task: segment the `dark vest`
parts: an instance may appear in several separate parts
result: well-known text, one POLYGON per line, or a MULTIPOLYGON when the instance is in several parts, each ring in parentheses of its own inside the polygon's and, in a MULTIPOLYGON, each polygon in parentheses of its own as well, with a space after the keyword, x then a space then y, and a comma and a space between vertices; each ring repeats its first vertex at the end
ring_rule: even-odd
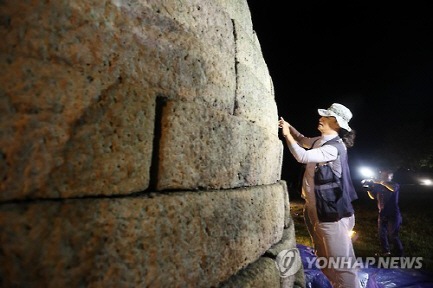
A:
POLYGON ((347 152, 341 138, 338 136, 321 145, 331 145, 337 148, 341 163, 341 176, 339 179, 330 169, 321 169, 329 167, 323 167, 317 166, 315 177, 315 191, 317 212, 320 222, 328 222, 337 221, 344 217, 348 217, 354 214, 354 210, 351 202, 358 198, 352 182, 348 161, 347 152), (319 184, 322 173, 332 174, 332 176, 323 176, 328 179, 333 178, 332 182, 325 181, 319 184))
POLYGON ((342 185, 343 190, 347 196, 350 201, 351 202, 359 198, 358 197, 355 188, 354 188, 352 180, 348 163, 348 157, 347 152, 341 138, 338 136, 334 138, 321 145, 332 145, 337 148, 339 153, 340 157, 342 172, 341 178, 340 178, 342 185))

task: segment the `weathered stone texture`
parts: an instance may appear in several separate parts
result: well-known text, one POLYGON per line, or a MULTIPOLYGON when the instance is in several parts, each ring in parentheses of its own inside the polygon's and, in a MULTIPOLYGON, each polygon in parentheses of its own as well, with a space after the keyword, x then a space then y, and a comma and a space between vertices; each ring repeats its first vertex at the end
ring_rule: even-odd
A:
POLYGON ((255 288, 259 287, 280 288, 280 275, 274 260, 266 257, 261 257, 256 262, 252 263, 247 267, 231 278, 217 287, 221 288, 255 288))
POLYGON ((55 64, 30 58, 16 57, 9 61, 3 58, 0 67, 4 72, 1 77, 4 84, 0 112, 0 150, 7 165, 2 178, 0 200, 7 200, 31 197, 40 198, 70 197, 97 194, 123 194, 141 190, 148 186, 150 161, 151 157, 154 125, 155 98, 152 92, 134 83, 117 79, 110 85, 104 84, 102 78, 97 77, 93 78, 66 65, 55 64))
POLYGON ((246 32, 253 34, 253 25, 250 12, 247 1, 239 0, 234 1, 232 0, 215 0, 215 2, 219 4, 223 9, 229 13, 230 17, 236 21, 237 25, 241 25, 246 32))
POLYGON ((277 243, 293 224, 290 218, 286 184, 280 180, 283 146, 278 137, 277 114, 272 81, 252 25, 247 0, 109 0, 1 1, 0 50, 0 222, 0 287, 208 287, 226 283, 243 283, 248 287, 270 287, 279 282, 276 266, 262 255, 277 243))
POLYGON ((22 55, 71 65, 88 73, 93 72, 108 74, 114 78, 118 77, 139 79, 143 85, 147 84, 167 95, 199 100, 227 111, 233 111, 235 84, 234 54, 235 47, 232 22, 228 14, 210 1, 199 1, 195 7, 192 3, 180 1, 120 1, 58 1, 42 2, 7 1, 2 4, 2 11, 11 18, 9 27, 2 27, 1 33, 6 39, 0 46, 0 50, 11 55, 22 55))
POLYGON ((234 106, 236 80, 235 71, 235 47, 232 21, 227 13, 211 1, 197 1, 193 3, 178 1, 75 1, 5 1, 1 3, 2 14, 7 21, 0 28, 0 36, 5 40, 0 43, 1 69, 0 81, 5 84, 0 91, 2 121, 0 145, 1 189, 0 200, 31 198, 79 197, 84 195, 121 194, 144 190, 148 187, 154 124, 154 98, 158 96, 183 99, 232 114, 234 106))
MULTIPOLYGON (((290 206, 287 189, 286 182, 284 181, 280 181, 284 191, 285 221, 284 229, 282 239, 278 243, 274 244, 271 248, 267 250, 265 255, 275 260, 277 256, 281 251, 296 248, 296 241, 295 228, 293 220, 290 213, 290 206)), ((304 273, 302 265, 300 265, 300 268, 295 275, 280 278, 280 286, 277 286, 283 288, 301 287, 305 287, 305 282, 304 273)), ((301 261, 301 259, 298 260, 301 261)))
MULTIPOLYGON (((278 243, 274 244, 271 248, 266 251, 266 255, 270 257, 275 260, 277 256, 281 251, 296 248, 296 239, 295 235, 294 222, 290 221, 291 224, 286 228, 284 230, 282 238, 278 243)), ((304 275, 303 269, 301 264, 301 267, 296 274, 286 277, 281 277, 280 282, 280 288, 289 288, 293 287, 295 283, 305 283, 305 278, 303 282, 301 277, 304 275)), ((287 219, 287 214, 286 217, 287 219)))
POLYGON ((250 121, 255 124, 266 128, 271 133, 278 135, 278 112, 274 96, 273 84, 266 64, 264 60, 259 42, 255 33, 249 33, 241 27, 235 25, 236 35, 237 83, 235 109, 235 115, 240 116, 250 121))
POLYGON ((268 91, 262 96, 272 98, 275 96, 270 92, 273 92, 273 87, 272 80, 270 76, 268 68, 263 56, 259 41, 255 32, 250 34, 241 27, 235 26, 236 36, 236 58, 239 63, 248 67, 248 70, 254 75, 256 75, 257 80, 260 81, 264 91, 268 91))
POLYGON ((275 260, 278 254, 283 250, 291 249, 296 247, 296 242, 294 224, 292 224, 288 229, 284 229, 283 235, 281 240, 266 251, 265 257, 261 257, 256 262, 252 263, 234 275, 229 279, 218 286, 219 288, 234 287, 242 287, 244 288, 249 287, 253 288, 258 287, 276 287, 289 288, 294 287, 294 284, 301 285, 305 283, 305 279, 302 278, 303 274, 303 270, 302 266, 297 274, 286 277, 280 277, 280 274, 277 268, 275 260))
POLYGON ((160 143, 159 160, 158 189, 193 189, 197 187, 208 188, 225 188, 271 184, 277 182, 280 178, 283 146, 277 136, 270 134, 267 130, 241 118, 226 114, 216 110, 209 109, 200 104, 175 101, 171 101, 166 104, 163 112, 162 127, 162 135, 160 143))
MULTIPOLYGON (((145 36, 152 39, 160 50, 158 54, 166 58, 161 65, 152 65, 151 69, 158 70, 161 77, 170 77, 176 80, 181 77, 181 81, 171 81, 170 85, 161 85, 173 94, 164 93, 165 96, 182 98, 203 103, 231 114, 233 113, 236 81, 235 66, 235 43, 232 19, 218 4, 211 0, 168 1, 150 0, 143 4, 159 17, 170 23, 169 27, 164 23, 152 19, 153 25, 158 24, 158 31, 152 35, 145 36), (162 45, 169 46, 165 50, 158 47, 162 45), (163 35, 163 40, 157 39, 163 35)), ((149 75, 153 72, 149 70, 149 75)))
POLYGON ((0 275, 9 275, 0 279, 1 287, 203 287, 211 287, 227 279, 248 264, 255 261, 273 244, 281 240, 284 222, 283 187, 279 184, 234 190, 162 194, 158 193, 144 197, 132 197, 33 202, 28 204, 4 204, 0 206, 0 239, 2 243, 0 257, 0 275))
POLYGON ((283 190, 285 191, 284 196, 285 215, 285 221, 284 228, 292 227, 294 225, 290 210, 289 191, 288 193, 287 185, 286 181, 282 180, 278 182, 283 186, 283 190))
POLYGON ((234 115, 247 119, 254 124, 265 128, 268 132, 276 136, 278 135, 278 111, 276 103, 273 97, 273 91, 266 90, 266 89, 262 83, 251 71, 248 67, 240 63, 237 66, 237 72, 238 86, 236 96, 236 106, 234 115))

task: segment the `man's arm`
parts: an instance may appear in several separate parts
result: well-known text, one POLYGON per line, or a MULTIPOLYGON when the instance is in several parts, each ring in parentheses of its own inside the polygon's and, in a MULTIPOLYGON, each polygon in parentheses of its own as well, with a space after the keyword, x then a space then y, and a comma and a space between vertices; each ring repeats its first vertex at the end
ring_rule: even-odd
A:
POLYGON ((378 181, 374 181, 375 184, 378 184, 383 186, 387 189, 392 192, 396 192, 394 191, 396 190, 398 186, 397 186, 398 184, 392 182, 378 181))
POLYGON ((321 147, 309 150, 308 151, 298 145, 298 143, 290 132, 290 125, 281 118, 280 122, 280 126, 282 129, 282 133, 286 141, 286 143, 290 151, 299 163, 322 163, 336 160, 338 155, 338 149, 331 145, 325 145, 321 147))
MULTIPOLYGON (((280 118, 279 123, 279 127, 282 128, 282 134, 286 139, 286 135, 290 134, 296 143, 299 143, 302 147, 307 148, 312 148, 313 143, 316 139, 317 138, 312 138, 306 137, 302 134, 299 132, 292 126, 281 117, 280 118)), ((289 145, 288 141, 287 144, 289 145)))
POLYGON ((296 141, 298 143, 303 147, 306 148, 312 148, 313 143, 316 139, 317 138, 312 138, 306 137, 295 129, 294 127, 290 125, 289 129, 290 133, 296 141))

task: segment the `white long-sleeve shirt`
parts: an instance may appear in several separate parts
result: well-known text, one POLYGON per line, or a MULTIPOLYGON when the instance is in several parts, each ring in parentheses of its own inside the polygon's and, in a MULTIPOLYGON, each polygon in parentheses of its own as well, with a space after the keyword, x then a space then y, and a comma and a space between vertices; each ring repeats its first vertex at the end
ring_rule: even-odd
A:
POLYGON ((306 201, 307 208, 315 208, 314 183, 314 177, 315 167, 317 163, 324 163, 332 161, 330 164, 334 172, 339 176, 341 175, 341 165, 340 161, 334 161, 339 160, 338 149, 331 145, 326 145, 322 146, 324 143, 336 137, 338 135, 324 135, 312 138, 306 137, 300 133, 294 128, 290 127, 292 134, 296 135, 299 145, 295 144, 289 145, 289 149, 297 161, 306 165, 305 173, 303 179, 302 192, 302 196, 306 201), (314 142, 314 148, 312 146, 314 142), (307 150, 309 148, 313 149, 307 150))

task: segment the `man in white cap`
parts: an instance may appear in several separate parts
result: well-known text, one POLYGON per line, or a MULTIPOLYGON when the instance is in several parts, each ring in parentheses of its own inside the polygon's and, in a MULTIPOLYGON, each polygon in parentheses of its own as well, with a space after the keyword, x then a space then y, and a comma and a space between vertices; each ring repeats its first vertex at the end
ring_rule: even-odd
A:
POLYGON ((305 200, 304 213, 305 222, 315 247, 317 257, 324 257, 328 259, 338 257, 345 260, 346 268, 343 264, 338 267, 324 267, 322 270, 333 286, 343 288, 360 287, 356 269, 352 269, 352 264, 356 261, 349 233, 355 225, 354 212, 351 202, 357 198, 351 179, 347 158, 347 147, 353 147, 354 131, 349 127, 348 123, 352 117, 351 111, 346 107, 336 102, 327 109, 319 109, 318 114, 322 116, 319 120, 318 129, 321 133, 321 137, 309 138, 304 136, 294 128, 281 117, 278 123, 290 151, 298 162, 306 164, 306 168, 303 179, 302 196, 305 200), (333 173, 335 183, 329 183, 319 186, 317 169, 321 167, 326 164, 333 173), (335 187, 331 189, 321 190, 322 186, 335 187), (328 193, 326 198, 323 193, 328 193), (331 207, 331 211, 326 207, 331 207), (327 197, 332 194, 331 198, 327 197))

